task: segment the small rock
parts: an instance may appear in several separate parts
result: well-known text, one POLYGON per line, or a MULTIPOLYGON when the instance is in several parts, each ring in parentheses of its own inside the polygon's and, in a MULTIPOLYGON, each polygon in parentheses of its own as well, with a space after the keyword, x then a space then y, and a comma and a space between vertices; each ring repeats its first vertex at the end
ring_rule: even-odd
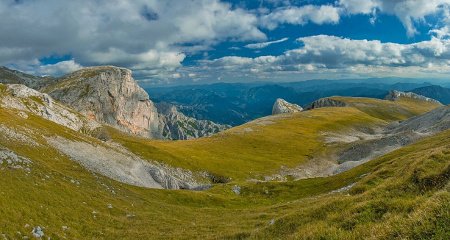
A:
POLYGON ((62 226, 62 230, 65 231, 66 231, 70 228, 67 226, 62 226))
POLYGON ((241 187, 237 185, 234 185, 232 189, 232 190, 236 195, 240 195, 241 189, 241 187))
POLYGON ((112 204, 108 204, 107 206, 110 210, 111 209, 113 208, 112 204))
POLYGON ((31 232, 34 237, 39 238, 43 237, 44 235, 43 229, 39 226, 35 227, 34 227, 32 231, 33 232, 31 232))
POLYGON ((269 222, 269 225, 273 225, 275 222, 274 218, 273 220, 272 218, 269 222))
POLYGON ((18 114, 19 116, 25 119, 28 119, 28 115, 24 112, 20 111, 18 114))

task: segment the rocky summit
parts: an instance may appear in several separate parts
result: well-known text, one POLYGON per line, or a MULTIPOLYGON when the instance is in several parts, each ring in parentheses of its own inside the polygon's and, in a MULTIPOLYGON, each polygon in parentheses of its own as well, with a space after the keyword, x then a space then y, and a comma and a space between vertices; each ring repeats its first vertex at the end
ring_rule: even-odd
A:
POLYGON ((287 113, 292 113, 304 111, 302 110, 304 109, 300 106, 299 105, 290 103, 284 100, 285 99, 278 98, 275 102, 272 109, 272 115, 287 113))
POLYGON ((61 102, 73 108, 89 118, 99 122, 108 124, 114 127, 133 134, 154 138, 161 138, 159 116, 156 108, 146 92, 133 80, 131 70, 123 68, 107 66, 103 67, 93 67, 80 70, 65 76, 57 80, 56 84, 43 89, 50 95, 61 102))

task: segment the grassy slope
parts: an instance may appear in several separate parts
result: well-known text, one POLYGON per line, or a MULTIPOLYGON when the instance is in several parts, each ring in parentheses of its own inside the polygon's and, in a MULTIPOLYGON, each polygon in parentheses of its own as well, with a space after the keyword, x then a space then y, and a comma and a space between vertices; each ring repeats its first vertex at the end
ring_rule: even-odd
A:
POLYGON ((322 108, 290 115, 280 115, 263 118, 226 131, 213 137, 184 141, 151 141, 127 136, 117 131, 111 130, 113 138, 134 152, 138 153, 146 158, 166 162, 171 165, 196 170, 207 170, 217 175, 230 177, 236 180, 247 179, 251 177, 257 178, 261 176, 273 173, 279 170, 281 166, 294 167, 305 162, 313 157, 323 153, 324 145, 321 133, 332 131, 343 131, 347 129, 362 127, 369 128, 385 124, 390 121, 401 120, 423 113, 437 107, 436 104, 404 99, 396 102, 364 98, 345 98, 339 97, 338 99, 346 102, 355 107, 335 108, 322 108))
MULTIPOLYGON (((21 238, 20 234, 30 236, 31 228, 25 224, 45 226, 44 232, 53 239, 65 238, 76 239, 132 239, 205 238, 228 237, 273 238, 277 237, 281 239, 304 236, 336 238, 358 238, 374 236, 387 237, 398 236, 415 238, 431 236, 438 233, 441 238, 449 231, 448 226, 449 195, 447 185, 450 154, 450 133, 445 133, 401 150, 337 176, 284 183, 246 183, 242 185, 242 194, 238 196, 231 192, 231 185, 219 185, 210 190, 202 192, 157 190, 132 187, 92 174, 46 145, 43 136, 61 135, 67 138, 101 143, 47 121, 32 116, 27 120, 17 117, 17 113, 0 108, 0 124, 17 129, 18 133, 25 132, 41 145, 37 147, 31 147, 0 135, 0 144, 20 154, 33 160, 32 171, 28 174, 22 170, 8 169, 0 170, 0 237, 3 233, 9 238, 21 238), (359 180, 349 196, 341 194, 325 194, 342 187, 359 180), (65 232, 61 226, 69 226, 65 232), (276 220, 273 225, 269 224, 272 219, 276 220), (75 180, 81 184, 75 184, 70 181, 75 180), (107 204, 112 204, 113 208, 108 208, 107 204)), ((322 127, 331 128, 333 121, 328 121, 322 127)), ((328 109, 315 112, 326 115, 328 109)), ((339 112, 354 111, 343 107, 339 112)), ((376 123, 380 120, 364 116, 376 123)), ((344 126, 349 120, 341 119, 344 126)), ((279 130, 272 123, 273 131, 279 130)), ((292 129, 299 123, 294 121, 292 129)), ((288 117, 279 121, 289 121, 288 117)))

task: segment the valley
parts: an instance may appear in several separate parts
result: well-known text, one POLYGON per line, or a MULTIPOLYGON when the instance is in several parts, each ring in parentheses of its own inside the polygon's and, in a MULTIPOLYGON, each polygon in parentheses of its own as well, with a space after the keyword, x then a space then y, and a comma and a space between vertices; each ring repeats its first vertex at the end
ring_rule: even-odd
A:
MULTIPOLYGON (((133 133, 71 108, 71 104, 63 104, 48 95, 21 85, 0 84, 0 177, 0 236, 7 239, 30 237, 68 238, 123 239, 274 239, 319 238, 359 239, 368 237, 385 238, 448 238, 449 180, 449 107, 431 99, 415 95, 392 91, 387 100, 369 98, 329 97, 311 103, 307 110, 289 109, 280 114, 264 117, 210 136, 187 140, 150 139, 137 133, 133 133)), ((132 99, 124 98, 119 107, 132 99)), ((119 84, 123 79, 111 78, 119 84)))

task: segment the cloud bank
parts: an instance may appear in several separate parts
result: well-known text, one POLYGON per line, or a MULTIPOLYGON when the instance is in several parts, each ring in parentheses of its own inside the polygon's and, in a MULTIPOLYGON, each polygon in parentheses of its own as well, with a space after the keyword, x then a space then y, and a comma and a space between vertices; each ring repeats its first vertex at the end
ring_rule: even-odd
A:
POLYGON ((76 1, 54 0, 0 0, 0 64, 42 75, 60 75, 87 66, 108 64, 131 68, 138 79, 163 81, 178 80, 213 80, 227 76, 236 80, 257 79, 272 77, 286 78, 287 73, 296 78, 298 73, 305 74, 386 74, 390 73, 402 75, 426 73, 448 73, 450 25, 450 0, 338 0, 320 4, 307 3, 301 5, 297 0, 267 1, 269 8, 263 6, 253 9, 222 0, 137 0, 133 1, 111 0, 82 0, 76 1), (289 36, 272 36, 273 31, 282 31, 285 25, 301 27, 309 24, 338 26, 345 19, 356 15, 367 15, 375 25, 378 16, 385 15, 395 16, 403 24, 405 33, 412 38, 418 33, 418 27, 428 25, 430 40, 411 44, 385 43, 375 40, 356 40, 342 37, 323 35, 304 37, 297 40, 299 44, 279 55, 270 55, 255 57, 230 56, 210 58, 208 53, 222 43, 232 43, 236 54, 247 49, 261 51, 271 45, 287 41, 289 36), (50 56, 70 56, 69 60, 53 63, 44 62, 50 56), (205 56, 189 66, 184 64, 185 60, 195 54, 205 56))

